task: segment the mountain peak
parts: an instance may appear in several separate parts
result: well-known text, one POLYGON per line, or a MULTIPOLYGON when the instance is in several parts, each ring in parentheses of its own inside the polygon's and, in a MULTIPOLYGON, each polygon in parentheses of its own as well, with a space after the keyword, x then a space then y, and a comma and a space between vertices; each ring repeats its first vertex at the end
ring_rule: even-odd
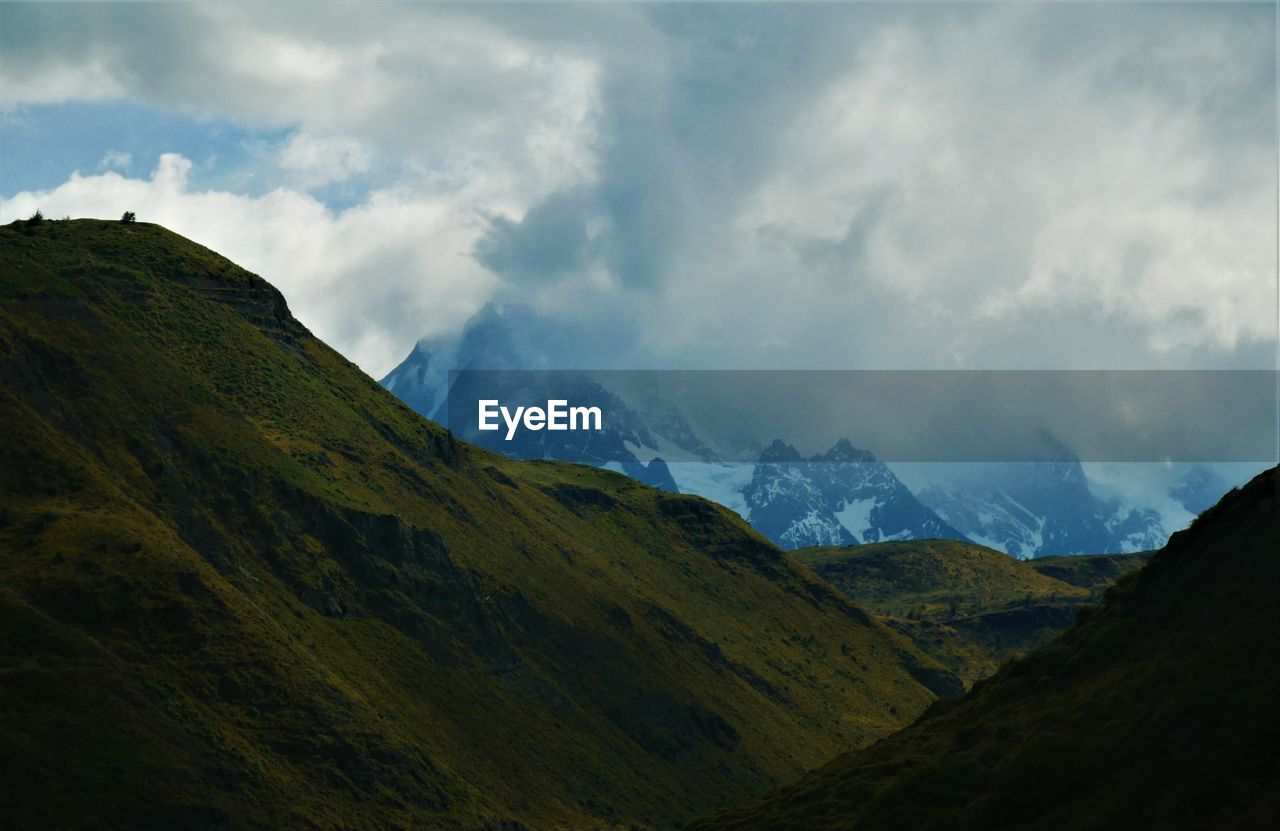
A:
POLYGON ((1080 464, 1080 457, 1046 428, 1038 433, 1039 449, 1043 451, 1044 457, 1035 459, 1038 461, 1080 464))
POLYGON ((428 339, 424 338, 417 341, 405 358, 383 377, 379 380, 379 384, 390 390, 394 390, 400 378, 411 376, 421 378, 431 366, 433 356, 428 339))
POLYGON ((762 452, 759 458, 759 462, 797 462, 802 461, 802 457, 794 447, 779 439, 774 439, 762 452))
POLYGON ((854 447, 848 438, 842 438, 830 449, 824 454, 814 457, 814 461, 835 462, 857 462, 868 463, 877 461, 876 457, 869 451, 854 447))

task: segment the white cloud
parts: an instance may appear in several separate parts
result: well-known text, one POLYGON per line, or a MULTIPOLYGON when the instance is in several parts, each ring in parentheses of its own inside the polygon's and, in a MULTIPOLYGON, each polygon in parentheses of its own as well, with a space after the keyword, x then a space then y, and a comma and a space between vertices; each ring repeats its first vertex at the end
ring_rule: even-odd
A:
POLYGON ((74 8, 5 6, 5 60, 0 66, 0 107, 23 103, 128 99, 199 116, 214 115, 259 124, 301 129, 303 147, 294 148, 294 161, 340 149, 349 166, 353 148, 384 149, 428 169, 464 178, 477 170, 504 175, 518 191, 542 193, 589 176, 593 169, 599 66, 589 53, 531 40, 462 11, 423 6, 341 5, 282 6, 221 4, 136 7, 106 4, 74 8))
POLYGON ((74 63, 58 63, 44 67, 37 73, 19 75, 8 71, 13 59, 7 61, 9 68, 0 63, 0 112, 22 104, 39 104, 58 103, 70 100, 97 100, 115 98, 125 94, 126 88, 107 65, 87 57, 74 63))
POLYGON ((470 257, 489 216, 519 217, 549 193, 590 180, 595 173, 599 67, 590 55, 531 40, 457 11, 416 6, 307 6, 307 10, 213 5, 131 7, 102 5, 76 9, 4 6, 0 107, 74 100, 127 100, 199 117, 212 116, 292 131, 273 152, 269 181, 285 185, 258 196, 192 188, 186 181, 192 162, 178 155, 164 154, 150 179, 122 177, 124 156, 107 152, 99 176, 74 175, 55 189, 5 198, 2 215, 12 218, 39 207, 50 215, 118 217, 124 209, 197 240, 267 278, 285 292, 297 317, 373 376, 388 370, 421 337, 457 328, 496 291, 499 280, 470 257), (355 206, 335 213, 306 191, 367 173, 384 154, 403 172, 394 184, 362 195, 355 206))
POLYGON ((110 169, 121 170, 127 170, 132 164, 132 156, 130 153, 117 150, 109 150, 103 156, 98 166, 100 170, 106 170, 110 169))
MULTIPOLYGON (((742 249, 760 251, 775 263, 771 274, 827 272, 827 302, 846 302, 850 311, 886 291, 903 305, 936 313, 935 326, 951 330, 961 351, 975 336, 1039 314, 1077 321, 1075 335, 1111 341, 1110 361, 1137 366, 1147 357, 1121 350, 1110 333, 1129 326, 1154 354, 1176 349, 1232 349, 1275 338, 1276 270, 1275 148, 1263 142, 1242 143, 1222 134, 1207 113, 1213 103, 1239 94, 1244 81, 1232 27, 1203 20, 1091 41, 1087 51, 1046 69, 1039 53, 1044 44, 1019 40, 1029 18, 1020 11, 976 18, 942 32, 892 26, 871 36, 853 67, 831 81, 804 117, 788 127, 788 150, 736 218, 742 249), (1132 74, 1174 66, 1178 81, 1159 91, 1109 81, 1121 66, 1132 74)), ((1079 359, 1071 346, 1030 343, 1021 346, 1041 362, 1055 350, 1079 359)), ((788 305, 785 296, 767 305, 772 315, 788 305)))
POLYGON ((300 131, 294 133, 278 152, 278 166, 296 177, 300 186, 307 189, 335 182, 344 181, 354 174, 368 172, 372 161, 372 153, 366 145, 352 139, 340 137, 317 136, 307 132, 300 131))

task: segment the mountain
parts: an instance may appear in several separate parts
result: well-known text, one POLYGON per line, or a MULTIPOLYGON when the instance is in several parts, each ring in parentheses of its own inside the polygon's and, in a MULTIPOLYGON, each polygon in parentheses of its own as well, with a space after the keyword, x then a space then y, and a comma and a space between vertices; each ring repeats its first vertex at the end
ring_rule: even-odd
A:
POLYGON ((654 447, 658 442, 651 435, 643 419, 614 394, 588 375, 576 372, 539 372, 493 375, 485 375, 479 383, 473 375, 458 376, 448 393, 449 407, 453 412, 474 412, 481 399, 492 398, 511 408, 519 406, 545 406, 549 399, 562 398, 576 407, 594 407, 601 411, 603 430, 586 432, 517 431, 513 438, 501 431, 482 431, 468 423, 453 425, 455 435, 491 450, 520 459, 553 459, 604 467, 622 472, 649 485, 673 492, 679 491, 665 462, 656 455, 642 463, 633 450, 654 447))
POLYGON ((540 403, 550 398, 565 398, 580 406, 599 406, 607 415, 604 433, 521 433, 511 440, 496 432, 463 431, 460 437, 517 458, 553 458, 610 467, 658 488, 699 494, 739 509, 752 526, 784 549, 823 544, 835 545, 891 539, 963 536, 915 498, 886 465, 844 439, 822 455, 803 460, 794 449, 778 440, 764 450, 757 463, 680 463, 685 471, 672 471, 660 454, 673 448, 683 458, 714 459, 716 454, 673 406, 656 399, 624 398, 588 373, 547 371, 545 389, 539 386, 545 351, 530 345, 546 340, 525 330, 537 317, 517 308, 491 305, 472 318, 458 337, 420 341, 402 363, 379 382, 420 414, 447 422, 447 401, 454 398, 454 411, 471 411, 473 401, 496 396, 511 404, 540 403), (485 375, 483 393, 467 388, 465 376, 456 378, 454 389, 448 389, 450 369, 495 370, 522 369, 508 379, 496 374, 485 375), (686 475, 689 469, 740 467, 751 477, 722 475, 718 480, 686 475), (727 478, 735 483, 731 493, 721 486, 727 478))
POLYGON ((524 307, 492 302, 474 316, 459 334, 422 340, 380 383, 421 414, 447 424, 446 402, 450 369, 525 370, 512 384, 530 385, 530 371, 548 371, 547 391, 525 389, 529 401, 540 403, 573 389, 581 400, 600 403, 611 421, 603 434, 525 434, 510 443, 497 433, 470 433, 463 438, 517 458, 553 458, 608 466, 658 488, 701 495, 732 508, 773 541, 785 548, 938 537, 968 539, 1023 559, 1068 554, 1145 551, 1157 548, 1235 483, 1244 482, 1257 468, 1225 475, 1213 465, 1179 465, 1155 477, 1169 479, 1159 488, 1144 480, 1152 471, 1120 471, 1115 482, 1091 481, 1077 455, 1049 433, 1041 434, 1038 461, 975 463, 894 462, 892 469, 845 440, 820 457, 803 458, 783 441, 750 434, 691 412, 683 413, 653 387, 667 383, 658 373, 585 373, 557 370, 581 361, 554 322, 524 307), (820 468, 812 462, 826 458, 833 463, 820 468))
MULTIPOLYGON (((540 351, 527 345, 531 337, 515 320, 536 319, 525 309, 490 304, 470 320, 459 337, 420 340, 407 357, 378 383, 421 415, 453 428, 461 438, 499 453, 520 459, 555 459, 609 467, 652 486, 678 493, 678 488, 658 449, 667 443, 664 437, 653 434, 646 419, 588 374, 577 372, 548 372, 540 351), (501 432, 482 432, 465 425, 449 425, 449 412, 473 412, 480 398, 500 398, 507 406, 543 404, 550 398, 567 398, 576 406, 597 406, 607 415, 604 431, 588 433, 519 432, 511 441, 501 432), (471 387, 466 376, 450 378, 451 370, 523 370, 506 378, 493 374, 486 375, 483 391, 471 387)), ((683 420, 667 418, 661 425, 677 437, 693 434, 683 420)))
POLYGON ((1084 555, 1021 562, 992 549, 956 540, 916 540, 843 547, 822 547, 797 550, 791 555, 862 607, 870 609, 969 684, 991 675, 1007 659, 1041 645, 1073 624, 1077 609, 1099 598, 1104 588, 1127 572, 1141 567, 1146 558, 1141 555, 1084 555))
POLYGON ((1118 499, 1096 496, 1077 456, 1049 436, 1044 439, 1057 458, 1051 461, 1007 463, 981 465, 974 474, 953 482, 932 484, 919 490, 919 500, 973 541, 1023 559, 1042 556, 1104 552, 1132 552, 1156 549, 1169 537, 1159 513, 1152 508, 1129 505, 1118 499))
MULTIPOLYGON (((713 460, 739 458, 743 437, 699 436, 684 415, 661 397, 615 388, 584 373, 553 371, 546 392, 533 386, 528 370, 546 371, 566 354, 554 327, 528 309, 492 303, 471 319, 459 335, 420 341, 402 363, 379 382, 420 414, 447 423, 449 369, 521 370, 507 396, 539 403, 571 393, 575 403, 599 404, 610 419, 603 434, 526 433, 509 442, 498 433, 467 432, 463 438, 517 458, 552 458, 607 466, 667 491, 699 494, 732 508, 783 549, 937 537, 972 540, 1020 558, 1105 551, 1130 552, 1155 549, 1168 538, 1166 518, 1155 508, 1096 494, 1077 456, 1050 435, 1041 436, 1045 461, 933 466, 945 472, 938 482, 926 474, 914 492, 886 465, 845 439, 820 456, 805 458, 780 439, 765 447, 755 463, 713 460), (951 467, 970 471, 956 478, 951 467), (712 447, 733 447, 718 454, 712 447)), ((1171 502, 1199 512, 1227 489, 1228 482, 1205 466, 1189 470, 1168 495, 1171 502)), ((492 397, 495 378, 489 375, 484 397, 492 397)), ((469 403, 466 389, 450 393, 469 403)))
POLYGON ((898 539, 940 538, 964 539, 962 535, 919 501, 888 468, 867 451, 854 448, 848 440, 842 440, 825 453, 806 460, 791 446, 776 439, 762 454, 743 493, 749 523, 785 550, 820 545, 842 545, 898 539))
POLYGON ((415 413, 306 331, 273 286, 214 253, 155 225, 79 220, 0 227, 0 616, 0 812, 9 828, 667 828, 727 803, 753 797, 850 747, 870 743, 909 722, 955 680, 936 662, 777 550, 732 513, 697 497, 665 493, 606 470, 555 462, 517 462, 466 444, 415 413))
POLYGON ((448 390, 448 368, 444 362, 433 356, 428 340, 418 342, 408 356, 378 383, 392 393, 412 409, 427 418, 443 424, 447 419, 446 395, 448 390))
POLYGON ((1170 490, 1170 495, 1189 513, 1197 515, 1214 504, 1221 494, 1228 490, 1229 484, 1219 473, 1204 465, 1194 465, 1176 481, 1170 490))
POLYGON ((849 753, 763 799, 690 825, 699 831, 735 829, 1035 829, 1123 828, 1212 829, 1274 828, 1280 823, 1280 713, 1274 703, 1280 699, 1280 623, 1275 600, 1280 589, 1280 496, 1275 467, 1230 493, 1186 530, 1175 534, 1142 570, 1123 579, 1062 636, 977 685, 963 698, 936 705, 909 727, 867 749, 849 753))

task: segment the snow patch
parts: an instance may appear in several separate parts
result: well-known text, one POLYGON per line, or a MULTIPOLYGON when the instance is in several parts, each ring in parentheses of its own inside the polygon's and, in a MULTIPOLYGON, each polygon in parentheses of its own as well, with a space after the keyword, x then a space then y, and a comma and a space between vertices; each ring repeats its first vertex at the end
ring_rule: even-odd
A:
POLYGON ((857 499, 846 502, 834 514, 839 523, 847 530, 855 536, 859 542, 865 542, 868 531, 872 530, 871 514, 873 510, 880 502, 876 497, 857 499))
POLYGON ((747 519, 750 512, 743 494, 752 477, 755 464, 749 463, 668 462, 668 468, 680 492, 698 495, 721 504, 747 519))

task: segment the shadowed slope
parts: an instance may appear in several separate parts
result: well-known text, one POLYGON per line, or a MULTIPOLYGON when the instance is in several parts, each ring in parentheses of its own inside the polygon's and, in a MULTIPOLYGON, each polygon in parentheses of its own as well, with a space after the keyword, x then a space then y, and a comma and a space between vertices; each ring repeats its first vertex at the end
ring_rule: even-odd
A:
POLYGON ((1265 828, 1280 822, 1280 766, 1277 762, 1280 632, 1276 601, 1280 593, 1280 567, 1276 469, 1272 469, 1226 497, 1188 529, 1175 535, 1144 569, 1123 579, 1107 594, 1107 602, 1054 642, 1011 665, 957 701, 936 705, 913 725, 866 750, 850 753, 759 801, 692 824, 690 829, 956 829, 1265 828))

